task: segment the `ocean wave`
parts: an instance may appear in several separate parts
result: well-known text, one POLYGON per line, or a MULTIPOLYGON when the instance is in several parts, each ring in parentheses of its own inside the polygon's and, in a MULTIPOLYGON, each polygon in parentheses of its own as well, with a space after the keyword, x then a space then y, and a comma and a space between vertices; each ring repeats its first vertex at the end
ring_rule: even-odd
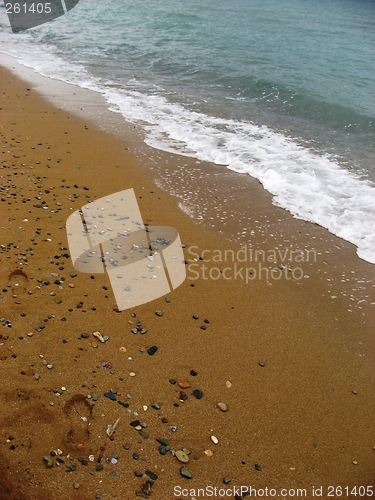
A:
POLYGON ((190 110, 181 104, 169 102, 167 96, 157 95, 134 89, 118 88, 118 82, 103 81, 91 75, 84 64, 70 63, 63 59, 52 45, 37 45, 29 34, 18 36, 17 40, 5 30, 0 33, 1 45, 0 50, 14 57, 22 64, 45 76, 65 81, 103 94, 111 110, 122 114, 126 120, 141 125, 146 132, 145 142, 151 147, 223 165, 236 172, 246 173, 259 180, 272 195, 274 204, 288 210, 296 217, 319 224, 338 236, 356 245, 358 257, 375 264, 375 212, 373 203, 375 190, 372 184, 342 167, 332 158, 318 154, 269 127, 238 120, 221 118, 190 110))

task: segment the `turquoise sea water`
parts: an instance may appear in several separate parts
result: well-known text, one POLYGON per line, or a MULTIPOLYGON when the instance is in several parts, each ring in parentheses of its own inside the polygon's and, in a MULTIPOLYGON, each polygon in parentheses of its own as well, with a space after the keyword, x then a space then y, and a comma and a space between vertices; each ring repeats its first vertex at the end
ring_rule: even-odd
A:
POLYGON ((359 256, 375 263, 374 226, 375 130, 375 0, 240 0, 192 0, 188 2, 165 0, 81 0, 77 7, 59 19, 21 34, 11 34, 4 9, 0 8, 0 50, 14 56, 24 64, 47 76, 71 82, 104 93, 110 108, 123 114, 124 118, 145 128, 148 145, 211 161, 258 178, 273 195, 275 203, 291 211, 295 216, 314 221, 357 245, 359 256))

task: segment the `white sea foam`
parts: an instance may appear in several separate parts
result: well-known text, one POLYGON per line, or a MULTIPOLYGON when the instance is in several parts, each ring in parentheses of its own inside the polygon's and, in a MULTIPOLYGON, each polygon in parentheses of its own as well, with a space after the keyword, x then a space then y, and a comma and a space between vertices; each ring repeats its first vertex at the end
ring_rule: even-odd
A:
POLYGON ((338 236, 356 245, 358 257, 375 264, 375 229, 374 186, 338 165, 333 159, 319 155, 265 126, 258 126, 251 123, 219 118, 191 111, 179 104, 172 103, 164 96, 147 94, 132 90, 112 88, 91 76, 83 66, 68 63, 56 55, 52 47, 32 45, 27 45, 27 35, 15 42, 11 33, 0 32, 1 45, 0 50, 14 57, 24 65, 32 68, 42 75, 76 84, 103 93, 111 110, 122 114, 126 120, 142 125, 146 132, 146 143, 152 147, 223 165, 236 172, 247 173, 259 180, 272 195, 274 204, 290 211, 295 217, 317 223, 338 236))

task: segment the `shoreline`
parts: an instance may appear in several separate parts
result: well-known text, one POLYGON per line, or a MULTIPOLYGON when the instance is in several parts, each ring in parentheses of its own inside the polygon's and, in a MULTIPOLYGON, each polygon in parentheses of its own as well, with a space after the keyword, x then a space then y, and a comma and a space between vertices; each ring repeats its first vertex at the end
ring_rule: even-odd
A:
MULTIPOLYGON (((371 485, 374 457, 373 406, 374 354, 372 333, 371 276, 373 266, 358 259, 352 246, 313 224, 296 219, 270 202, 271 196, 256 182, 219 167, 153 150, 132 139, 129 144, 95 128, 90 121, 60 111, 38 95, 31 86, 2 70, 3 145, 1 223, 5 248, 0 251, 1 264, 2 314, 13 326, 1 325, 2 421, 3 459, 5 465, 3 491, 22 492, 23 499, 59 498, 68 491, 72 498, 93 499, 98 491, 106 498, 132 499, 149 479, 155 498, 173 498, 173 485, 195 488, 208 484, 223 486, 223 477, 231 477, 233 484, 291 488, 335 484, 371 485), (63 256, 67 249, 65 222, 68 215, 88 201, 133 186, 145 223, 177 227, 185 246, 188 280, 170 294, 171 304, 160 298, 133 310, 148 333, 133 335, 131 310, 117 314, 106 276, 96 275, 94 281, 83 273, 75 277, 71 261, 63 256), (189 265, 205 264, 223 271, 225 262, 195 261, 192 252, 238 250, 247 240, 236 237, 246 221, 257 229, 251 240, 254 249, 294 248, 317 249, 318 262, 302 262, 304 280, 261 280, 190 279, 189 265), (94 464, 82 465, 77 456, 98 455, 108 425, 121 418, 116 435, 105 456, 120 455, 116 464, 103 463, 103 470, 97 471, 94 464), (180 477, 181 464, 170 452, 161 456, 157 437, 166 437, 173 450, 190 449, 187 467, 193 479, 180 477), (195 205, 197 197, 201 202, 201 214, 214 225, 197 224, 177 207, 179 203, 195 205), (47 468, 42 458, 59 447, 63 452, 64 464, 47 468), (103 396, 112 388, 116 389, 118 398, 128 402, 128 409, 103 396), (26 276, 20 292, 12 278, 12 272, 22 269, 26 276), (93 331, 109 335, 109 342, 93 347, 93 331), (134 410, 148 426, 137 432, 129 423, 135 419, 134 410), (133 471, 153 471, 159 478, 137 477, 133 471), (74 287, 52 284, 56 273, 74 287), (168 380, 181 379, 192 386, 186 389, 168 380), (216 408, 219 401, 229 405, 225 413, 216 408), (153 344, 159 348, 154 357, 146 352, 153 344), (41 361, 41 355, 54 366, 48 370, 41 361), (200 400, 192 394, 194 388, 204 392, 200 400), (230 214, 221 221, 223 205, 230 214), (210 435, 218 436, 218 445, 213 444, 210 435), (179 175, 189 166, 189 177, 179 175), (76 468, 67 474, 67 463, 76 468), (150 406, 158 401, 160 410, 150 406), (164 317, 154 315, 160 309, 164 317)), ((280 262, 265 262, 266 268, 274 269, 280 262)))

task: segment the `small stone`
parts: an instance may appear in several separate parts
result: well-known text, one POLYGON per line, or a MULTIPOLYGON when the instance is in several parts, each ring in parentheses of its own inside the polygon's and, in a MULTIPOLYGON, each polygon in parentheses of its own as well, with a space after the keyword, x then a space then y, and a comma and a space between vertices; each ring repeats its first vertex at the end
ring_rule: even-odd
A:
POLYGON ((188 479, 191 479, 192 477, 191 473, 186 469, 183 467, 180 468, 180 473, 182 477, 184 477, 188 479))
POLYGON ((232 387, 232 383, 228 380, 227 382, 226 380, 226 386, 227 388, 231 388, 232 387))
POLYGON ((80 484, 78 483, 74 483, 74 487, 75 489, 79 489, 80 488, 80 484))
POLYGON ((260 471, 262 471, 262 469, 261 465, 257 464, 254 465, 255 470, 260 471))
POLYGON ((352 461, 353 465, 357 465, 359 463, 355 460, 352 461))
POLYGON ((228 408, 226 404, 221 402, 217 404, 217 407, 223 412, 229 411, 228 410, 228 408))
POLYGON ((44 462, 47 468, 52 468, 54 464, 52 459, 50 457, 46 456, 43 457, 43 462, 44 462))
POLYGON ((100 332, 96 331, 95 333, 94 331, 92 335, 98 339, 101 343, 105 343, 105 340, 103 336, 102 336, 100 332))
POLYGON ((126 347, 122 346, 119 348, 120 351, 126 353, 124 352, 128 352, 127 351, 126 347))
POLYGON ((223 482, 224 484, 228 484, 233 480, 229 477, 225 477, 223 478, 223 482))
POLYGON ((265 363, 264 362, 260 362, 258 363, 260 367, 265 367, 265 363))
POLYGON ((198 374, 195 370, 191 370, 190 373, 190 375, 194 376, 194 377, 198 375, 198 374))
POLYGON ((175 455, 178 460, 183 463, 187 463, 189 462, 189 458, 187 454, 182 450, 177 450, 179 451, 176 451, 175 455))
POLYGON ((154 345, 155 346, 150 347, 147 351, 150 356, 152 356, 157 352, 158 348, 158 347, 154 345))
POLYGON ((210 440, 211 438, 211 440, 216 446, 219 442, 219 440, 218 439, 215 435, 211 435, 210 440))
POLYGON ((162 445, 165 446, 169 446, 169 443, 168 439, 161 437, 159 437, 155 439, 162 445))
POLYGON ((182 379, 178 379, 177 382, 180 388, 185 389, 190 388, 191 386, 191 384, 187 381, 182 379))
POLYGON ((131 377, 135 377, 136 376, 135 372, 130 372, 129 375, 131 377))
POLYGON ((193 396, 197 399, 200 400, 203 396, 203 392, 201 390, 197 389, 196 388, 193 392, 193 396))
POLYGON ((356 390, 352 390, 352 394, 357 395, 358 393, 358 391, 356 390))
POLYGON ((40 378, 40 374, 39 373, 35 373, 34 376, 34 378, 35 380, 39 380, 40 378))
POLYGON ((154 313, 159 317, 162 317, 163 316, 163 312, 159 310, 154 313))
POLYGON ((145 473, 147 475, 154 481, 156 481, 158 479, 158 475, 152 471, 148 470, 146 470, 145 473))
POLYGON ((213 451, 208 449, 204 451, 204 454, 209 457, 212 457, 213 455, 213 451))
POLYGON ((104 394, 105 397, 114 401, 116 401, 116 395, 110 391, 105 393, 104 394))
POLYGON ((192 315, 193 319, 198 320, 199 318, 200 317, 196 314, 194 314, 192 315))
POLYGON ((151 404, 152 408, 157 409, 155 410, 159 410, 161 407, 159 403, 157 402, 151 404))
POLYGON ((96 472, 97 470, 98 472, 103 470, 103 466, 101 465, 97 465, 95 468, 96 472))

